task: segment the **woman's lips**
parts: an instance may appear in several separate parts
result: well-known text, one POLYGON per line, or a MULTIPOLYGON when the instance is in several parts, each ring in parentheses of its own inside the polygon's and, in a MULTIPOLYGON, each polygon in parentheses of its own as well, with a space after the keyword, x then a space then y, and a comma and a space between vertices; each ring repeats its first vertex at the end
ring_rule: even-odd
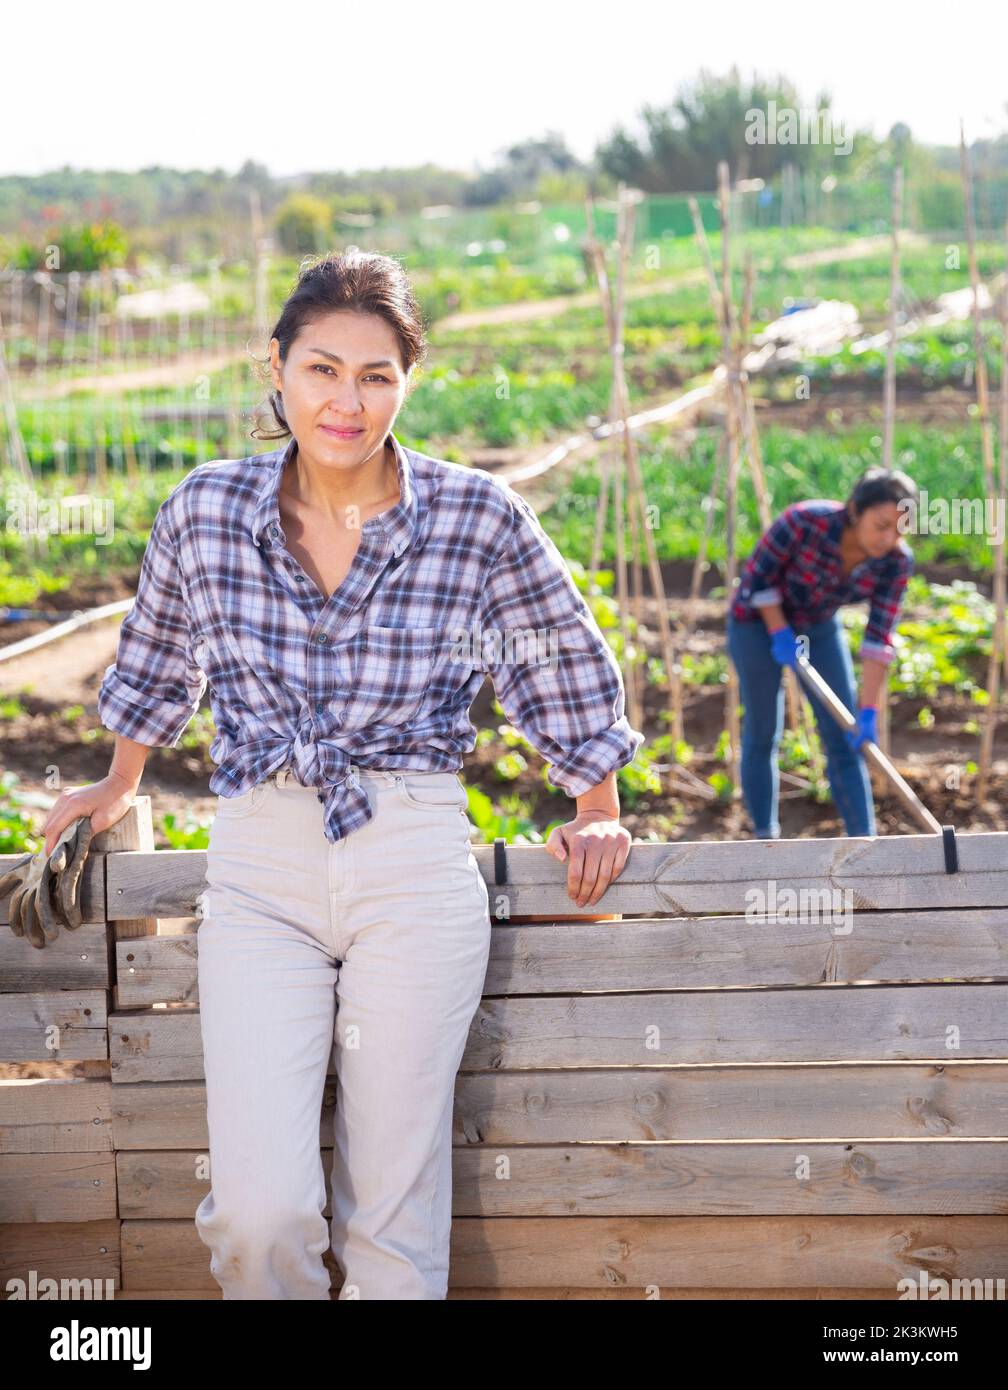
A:
POLYGON ((322 425, 320 427, 323 431, 332 436, 337 438, 348 439, 354 438, 363 433, 363 429, 343 430, 322 425))

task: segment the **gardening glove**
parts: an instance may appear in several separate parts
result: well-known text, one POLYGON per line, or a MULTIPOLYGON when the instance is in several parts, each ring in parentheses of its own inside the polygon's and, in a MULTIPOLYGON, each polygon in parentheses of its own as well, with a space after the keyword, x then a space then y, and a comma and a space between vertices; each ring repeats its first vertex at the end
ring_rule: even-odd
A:
POLYGON ((61 922, 70 930, 75 930, 81 925, 83 918, 80 902, 83 879, 83 871, 94 833, 90 816, 81 816, 64 829, 49 858, 57 883, 54 899, 61 922))
POLYGON ((845 738, 853 751, 859 750, 865 742, 877 743, 878 739, 877 720, 877 710, 873 707, 861 707, 858 712, 858 718, 856 727, 845 730, 845 738))
POLYGON ((796 634, 790 625, 786 625, 770 634, 771 653, 775 661, 782 666, 796 668, 798 651, 796 634))
POLYGON ((40 852, 34 855, 26 855, 0 878, 0 899, 10 893, 8 913, 10 928, 17 937, 27 936, 33 946, 41 948, 58 935, 59 924, 52 896, 54 878, 49 858, 40 852))
POLYGON ((83 867, 93 833, 89 818, 79 818, 64 829, 52 852, 47 856, 42 852, 25 856, 0 878, 0 900, 10 893, 9 925, 16 936, 26 936, 34 947, 41 949, 57 936, 61 925, 73 930, 83 922, 79 899, 83 867))

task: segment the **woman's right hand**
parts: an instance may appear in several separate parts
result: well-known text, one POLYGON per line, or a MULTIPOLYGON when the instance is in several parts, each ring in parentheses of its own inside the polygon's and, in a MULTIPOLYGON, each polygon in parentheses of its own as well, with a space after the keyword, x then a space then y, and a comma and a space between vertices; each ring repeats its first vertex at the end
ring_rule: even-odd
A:
POLYGON ((796 634, 790 625, 785 625, 770 633, 771 654, 776 662, 782 666, 796 667, 798 651, 796 634))
POLYGON ((42 828, 45 836, 44 852, 47 857, 51 854, 63 830, 78 818, 89 817, 95 834, 108 829, 125 816, 133 802, 139 783, 130 781, 120 773, 110 772, 105 778, 80 788, 64 788, 48 813, 42 828))

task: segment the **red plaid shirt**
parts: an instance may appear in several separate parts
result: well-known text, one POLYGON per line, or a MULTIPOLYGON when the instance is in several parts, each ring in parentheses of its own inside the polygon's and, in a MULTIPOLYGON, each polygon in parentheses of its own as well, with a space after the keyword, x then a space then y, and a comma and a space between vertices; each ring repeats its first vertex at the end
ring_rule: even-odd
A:
POLYGON ((818 499, 799 502, 783 510, 764 534, 746 563, 729 611, 735 621, 761 620, 758 608, 779 604, 789 624, 798 631, 829 619, 842 604, 868 599, 870 607, 860 655, 888 664, 895 655, 892 637, 907 583, 914 566, 912 551, 903 539, 885 557, 864 559, 846 576, 839 543, 846 523, 846 508, 842 502, 818 499))

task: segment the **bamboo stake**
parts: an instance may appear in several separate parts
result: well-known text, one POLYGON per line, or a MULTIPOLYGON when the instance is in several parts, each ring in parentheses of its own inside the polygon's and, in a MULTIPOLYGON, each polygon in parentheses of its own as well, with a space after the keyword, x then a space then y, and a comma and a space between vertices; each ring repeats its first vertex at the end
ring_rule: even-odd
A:
MULTIPOLYGON (((625 374, 624 343, 626 311, 626 283, 634 232, 635 207, 632 201, 624 196, 624 188, 620 185, 620 204, 623 215, 621 232, 617 244, 618 268, 616 310, 616 352, 621 376, 625 374)), ((646 524, 637 489, 631 486, 627 495, 630 528, 632 613, 634 621, 635 649, 642 644, 640 634, 644 631, 642 574, 640 558, 640 531, 646 524)), ((630 677, 634 693, 632 702, 640 718, 643 714, 643 670, 640 662, 634 660, 629 667, 630 677)), ((628 407, 623 416, 625 429, 629 411, 628 407)))
MULTIPOLYGON (((985 496, 997 500, 994 485, 993 446, 989 406, 989 387, 986 360, 983 349, 979 295, 979 274, 976 251, 976 232, 971 164, 965 140, 964 123, 960 121, 960 163, 965 209, 965 218, 970 279, 973 292, 972 311, 972 329, 978 411, 980 424, 985 496)), ((977 790, 979 795, 980 783, 978 778, 977 790)))
MULTIPOLYGON (((622 644, 622 670, 628 717, 634 727, 640 727, 636 697, 637 689, 632 670, 632 645, 629 627, 629 609, 625 546, 625 524, 623 506, 623 466, 614 431, 610 435, 607 450, 613 493, 617 596, 622 644)), ((618 327, 617 313, 611 298, 609 281, 601 248, 595 240, 593 210, 590 197, 587 201, 587 214, 590 239, 589 244, 596 269, 606 322, 613 373, 610 397, 610 422, 614 423, 618 415, 619 401, 617 378, 616 336, 618 327)), ((599 519, 605 517, 609 499, 601 496, 596 525, 596 539, 600 538, 599 519)), ((623 229, 623 199, 618 203, 616 237, 618 245, 623 229)), ((593 573, 597 573, 598 554, 592 559, 593 573)), ((622 273, 618 262, 617 277, 622 273)))
MULTIPOLYGON (((745 454, 754 486, 762 531, 766 531, 773 520, 752 402, 748 387, 748 376, 740 363, 737 386, 738 408, 745 434, 745 454)), ((719 321, 723 345, 731 333, 734 320, 733 306, 729 303, 726 308, 716 277, 709 245, 696 199, 690 196, 689 205, 715 311, 719 321)), ((809 742, 806 711, 801 701, 795 677, 789 669, 785 669, 784 678, 788 726, 795 731, 801 730, 809 742)), ((751 255, 746 255, 746 303, 743 310, 742 344, 748 343, 751 308, 753 274, 751 255)))
POLYGON ((897 166, 893 175, 891 229, 892 239, 887 351, 884 380, 884 423, 882 465, 888 469, 892 469, 895 405, 895 367, 898 299, 900 287, 900 263, 899 232, 902 216, 903 172, 902 166, 897 166))
MULTIPOLYGON (((615 448, 615 436, 612 432, 598 457, 599 475, 599 495, 589 572, 589 589, 597 593, 603 535, 608 513, 608 496, 613 452, 615 448)), ((590 256, 601 298, 605 320, 607 342, 611 343, 613 334, 613 314, 608 275, 602 250, 595 236, 593 207, 590 194, 586 199, 587 250, 590 256)), ((607 417, 611 422, 615 416, 615 384, 612 383, 607 417)))
MULTIPOLYGON (((679 739, 683 738, 681 671, 676 661, 665 592, 652 529, 644 525, 643 530, 650 579, 655 600, 662 650, 668 678, 669 711, 673 737, 679 739)), ((631 488, 635 494, 642 519, 646 514, 646 499, 637 456, 636 442, 628 425, 630 411, 623 364, 623 343, 613 341, 612 354, 618 407, 617 412, 623 440, 623 454, 631 488)), ((616 537, 618 555, 622 553, 621 469, 616 473, 619 496, 617 504, 616 537)), ((613 315, 614 328, 619 326, 619 318, 613 315)), ((625 596, 626 579, 624 571, 622 582, 625 596)), ((632 689, 628 683, 628 700, 632 689)), ((621 598, 621 607, 626 599, 621 598)))
MULTIPOLYGON (((739 397, 746 437, 746 455, 755 489, 762 530, 766 532, 772 521, 772 514, 755 417, 755 413, 744 364, 740 363, 739 397)), ((783 671, 788 728, 801 733, 812 757, 813 743, 809 713, 801 698, 796 674, 786 666, 783 671)), ((749 340, 754 277, 751 253, 747 251, 745 259, 746 298, 744 304, 742 335, 742 345, 747 347, 749 340)))
MULTIPOLYGON (((618 599, 623 637, 624 677, 628 710, 631 725, 640 728, 640 711, 637 706, 637 692, 632 665, 633 646, 629 629, 629 595, 626 550, 626 521, 624 511, 625 463, 623 453, 615 452, 614 487, 618 599)), ((619 342, 620 315, 619 304, 621 296, 623 275, 622 242, 624 231, 624 203, 621 195, 618 202, 616 238, 617 262, 616 306, 612 318, 614 327, 610 347, 613 369, 613 386, 616 408, 615 420, 619 413, 619 392, 617 382, 621 344, 619 342)))
MULTIPOLYGON (((900 256, 899 233, 902 220, 903 194, 903 167, 898 164, 893 175, 891 210, 891 261, 887 348, 883 395, 883 435, 882 466, 888 469, 892 469, 895 425, 895 370, 897 331, 897 313, 900 291, 900 256)), ((888 676, 886 671, 879 694, 878 726, 880 750, 888 757, 890 753, 890 722, 888 676)), ((883 778, 877 778, 875 791, 878 798, 884 797, 889 785, 883 778)))
MULTIPOLYGON (((995 621, 988 667, 986 718, 982 732, 976 800, 981 803, 986 800, 999 710, 1001 665, 1006 652, 1005 614, 1006 602, 1006 558, 1003 525, 999 529, 1000 539, 996 542, 993 592, 995 607, 995 621)), ((995 505, 1003 504, 1008 490, 1008 273, 1002 285, 1000 305, 1001 355, 999 393, 1000 417, 998 471, 998 488, 995 505)), ((1008 223, 1006 223, 1005 240, 1008 253, 1008 223)))
MULTIPOLYGON (((726 585, 728 605, 733 601, 736 578, 736 560, 735 553, 738 457, 735 384, 738 372, 738 356, 730 338, 731 278, 729 248, 729 186, 727 161, 720 161, 718 165, 719 211, 721 241, 723 314, 728 335, 725 341, 725 369, 728 375, 728 388, 726 395, 727 478, 726 493, 726 585)), ((739 792, 740 728, 738 679, 733 663, 729 660, 726 699, 726 725, 729 741, 728 769, 735 797, 739 792)))
POLYGON ((994 497, 994 473, 987 366, 983 351, 979 297, 979 276, 976 252, 976 234, 973 204, 973 188, 969 157, 961 122, 960 157, 966 216, 967 244, 971 285, 973 290, 972 319, 978 411, 980 419, 985 492, 987 497, 994 497))

